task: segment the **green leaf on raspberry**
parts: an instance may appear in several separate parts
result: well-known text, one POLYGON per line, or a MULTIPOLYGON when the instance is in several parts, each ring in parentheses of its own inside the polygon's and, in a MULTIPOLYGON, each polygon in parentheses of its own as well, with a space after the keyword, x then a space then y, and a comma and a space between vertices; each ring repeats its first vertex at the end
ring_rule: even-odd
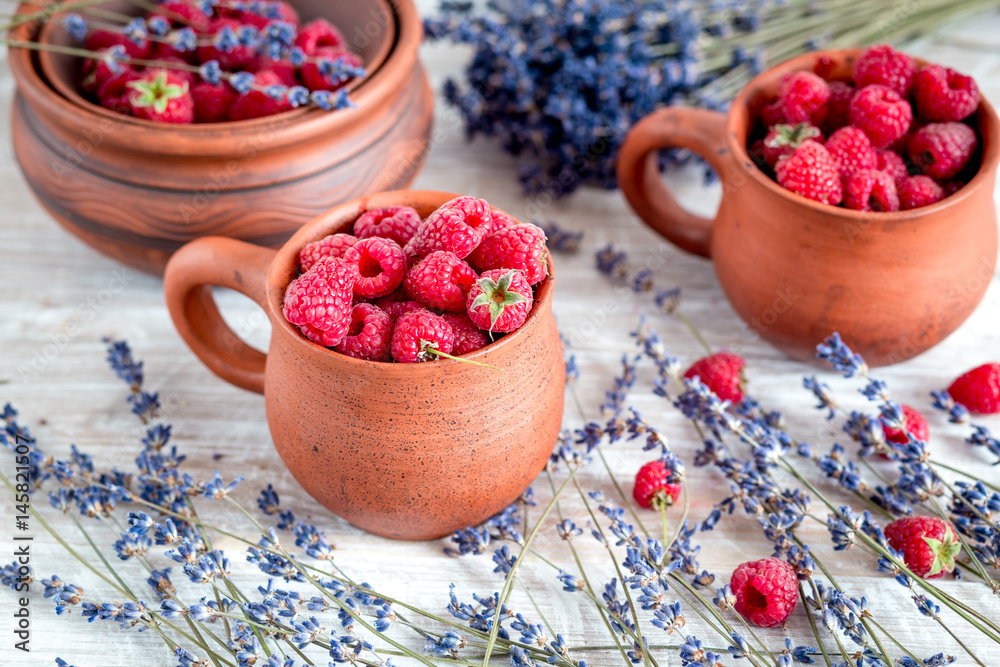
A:
POLYGON ((470 309, 474 310, 484 305, 488 305, 491 319, 489 333, 492 334, 493 328, 506 306, 517 304, 528 300, 522 294, 510 289, 510 284, 518 270, 510 270, 496 281, 487 277, 477 280, 477 285, 483 292, 472 301, 470 309))
POLYGON ((962 546, 952 531, 948 530, 945 535, 943 540, 934 539, 926 536, 922 537, 935 557, 932 565, 926 576, 931 577, 938 574, 943 571, 949 572, 955 569, 955 558, 961 550, 962 546))
POLYGON ((126 85, 135 91, 130 97, 131 103, 138 107, 153 107, 156 113, 164 113, 170 101, 181 97, 188 93, 188 84, 185 80, 182 84, 168 83, 168 72, 160 70, 152 80, 145 79, 128 82, 126 85))
POLYGON ((771 148, 778 148, 784 146, 797 147, 804 141, 808 139, 815 139, 821 135, 819 129, 809 123, 804 122, 796 125, 784 124, 775 125, 771 129, 776 135, 765 139, 764 144, 771 148))

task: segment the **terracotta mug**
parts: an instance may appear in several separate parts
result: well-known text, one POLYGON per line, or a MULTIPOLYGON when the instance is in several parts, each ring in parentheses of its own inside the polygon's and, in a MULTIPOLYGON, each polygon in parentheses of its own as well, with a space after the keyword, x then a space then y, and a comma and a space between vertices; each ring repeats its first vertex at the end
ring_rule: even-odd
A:
POLYGON ((194 352, 216 375, 242 388, 264 394, 267 418, 276 450, 297 480, 317 501, 356 526, 381 536, 413 540, 436 538, 482 521, 514 501, 543 469, 556 441, 562 420, 565 374, 561 344, 552 311, 553 274, 536 288, 535 305, 523 327, 464 357, 496 368, 443 359, 428 363, 402 364, 363 361, 340 354, 309 341, 281 315, 285 288, 299 272, 298 255, 300 248, 331 233, 347 231, 362 211, 392 205, 409 205, 425 216, 456 195, 429 191, 395 191, 353 200, 312 219, 277 251, 222 237, 201 238, 184 246, 168 261, 164 286, 167 304, 178 332, 194 352), (225 324, 212 297, 211 285, 234 289, 254 300, 268 316, 273 330, 267 355, 250 347, 225 324))
POLYGON ((728 114, 689 108, 667 108, 649 115, 632 128, 621 149, 617 169, 618 183, 634 211, 652 228, 684 251, 711 258, 725 295, 752 331, 798 360, 814 359, 815 346, 835 330, 873 366, 895 363, 916 356, 944 339, 969 317, 982 298, 992 278, 996 264, 998 237, 993 192, 1000 148, 1000 123, 993 108, 984 99, 972 120, 981 140, 978 172, 962 189, 932 206, 898 212, 861 212, 819 204, 783 189, 758 168, 747 153, 747 140, 762 106, 775 97, 778 83, 787 72, 812 69, 819 58, 828 57, 835 63, 833 78, 847 78, 860 48, 809 53, 780 64, 753 79, 733 101, 728 114), (686 147, 704 158, 715 170, 723 185, 722 201, 714 221, 683 210, 664 186, 656 165, 657 150, 672 147, 686 147))

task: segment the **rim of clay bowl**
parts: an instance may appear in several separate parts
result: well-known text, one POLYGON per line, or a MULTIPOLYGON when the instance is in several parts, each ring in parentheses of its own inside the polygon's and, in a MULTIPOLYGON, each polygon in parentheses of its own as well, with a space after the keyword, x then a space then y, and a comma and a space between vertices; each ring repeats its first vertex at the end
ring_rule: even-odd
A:
MULTIPOLYGON (((98 115, 112 118, 117 121, 124 118, 137 123, 162 127, 162 124, 117 113, 107 109, 85 98, 74 84, 61 74, 64 68, 59 66, 58 61, 69 58, 79 60, 74 56, 47 51, 38 51, 37 56, 43 77, 55 90, 74 104, 91 110, 98 115)), ((396 44, 398 16, 389 0, 370 0, 387 18, 385 24, 388 34, 380 42, 378 49, 365 66, 368 73, 362 79, 349 82, 345 87, 352 95, 374 76, 384 64, 396 44)), ((73 41, 60 21, 47 21, 42 25, 37 38, 40 43, 73 45, 73 41)), ((203 129, 208 126, 215 128, 231 126, 235 123, 248 123, 262 119, 251 119, 247 121, 225 121, 220 123, 182 124, 175 127, 203 129)), ((279 117, 290 120, 308 113, 311 109, 299 108, 270 116, 264 119, 279 117)), ((137 9, 130 4, 123 10, 137 9)))
MULTIPOLYGON (((493 370, 442 357, 433 363, 407 364, 361 360, 334 351, 308 340, 296 327, 287 321, 282 314, 284 291, 297 272, 299 250, 310 242, 332 233, 338 228, 353 223, 363 211, 391 206, 408 206, 421 205, 428 200, 433 201, 435 208, 461 195, 442 191, 420 190, 398 190, 378 193, 356 199, 334 207, 307 222, 279 249, 268 270, 266 297, 272 322, 277 322, 297 343, 313 353, 325 354, 346 365, 379 372, 389 376, 412 377, 414 372, 440 373, 446 370, 454 371, 462 367, 484 371, 493 370)), ((460 359, 477 360, 491 352, 499 350, 511 344, 550 309, 555 277, 551 251, 546 258, 548 276, 535 287, 534 303, 524 324, 519 328, 475 351, 459 356, 460 359)), ((491 206, 493 210, 507 211, 491 206)), ((518 218, 510 217, 523 224, 518 218)))
MULTIPOLYGON (((10 63, 19 87, 25 88, 23 95, 46 105, 45 111, 63 127, 81 130, 94 127, 99 123, 115 122, 118 131, 105 133, 104 142, 127 150, 183 157, 190 153, 190 141, 196 141, 199 154, 204 157, 221 157, 231 154, 233 139, 252 140, 264 133, 268 133, 268 151, 313 139, 318 134, 338 135, 353 125, 362 122, 370 109, 386 103, 404 88, 414 68, 419 66, 417 51, 422 40, 423 26, 413 0, 375 0, 389 5, 395 18, 396 40, 382 65, 360 83, 352 98, 357 108, 328 112, 315 108, 294 110, 272 116, 243 121, 182 125, 157 123, 115 113, 88 102, 83 106, 74 103, 60 94, 45 81, 33 59, 33 51, 11 48, 10 63), (164 141, 164 136, 172 136, 186 141, 164 141)), ((19 39, 34 38, 29 23, 18 27, 19 39)))
MULTIPOLYGON (((961 189, 930 205, 904 211, 888 212, 857 211, 814 201, 790 192, 768 177, 748 155, 746 140, 751 127, 737 123, 737 116, 745 116, 750 121, 754 98, 763 94, 773 97, 781 78, 788 72, 799 70, 813 71, 813 67, 818 59, 825 56, 837 59, 842 57, 849 65, 864 48, 846 48, 815 51, 800 55, 780 63, 756 76, 744 87, 732 102, 727 120, 727 139, 730 150, 737 161, 752 178, 775 195, 832 216, 839 216, 846 220, 872 222, 899 223, 940 211, 963 202, 976 187, 992 187, 992 183, 984 185, 987 164, 995 168, 1000 158, 1000 121, 994 108, 981 96, 979 107, 973 116, 980 142, 980 163, 975 175, 961 189)), ((919 67, 931 64, 924 59, 912 57, 919 67)))

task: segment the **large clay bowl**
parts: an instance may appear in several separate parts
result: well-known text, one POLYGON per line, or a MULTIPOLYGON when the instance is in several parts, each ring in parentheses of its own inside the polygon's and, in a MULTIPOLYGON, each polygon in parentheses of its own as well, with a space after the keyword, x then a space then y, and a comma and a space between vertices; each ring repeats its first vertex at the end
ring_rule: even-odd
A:
POLYGON ((618 182, 633 209, 651 227, 680 248, 712 259, 721 287, 752 335, 761 337, 798 359, 814 359, 816 345, 835 330, 873 366, 892 364, 915 356, 942 341, 965 321, 980 302, 992 279, 997 256, 998 234, 993 192, 1000 151, 1000 119, 985 99, 970 122, 981 138, 977 172, 962 189, 932 206, 897 212, 861 212, 819 204, 782 189, 756 166, 745 148, 760 108, 776 94, 778 83, 788 71, 812 70, 819 57, 831 58, 836 65, 833 77, 847 77, 860 48, 808 53, 779 65, 753 79, 733 102, 727 115, 704 110, 677 108, 660 110, 643 119, 630 132, 619 155, 618 182), (684 211, 665 188, 656 169, 656 150, 676 146, 690 148, 705 158, 720 176, 724 194, 715 220, 707 220, 684 211))
POLYGON ((557 440, 562 417, 565 374, 561 345, 551 308, 553 274, 537 287, 535 303, 524 326, 464 358, 497 367, 490 368, 447 359, 418 364, 379 363, 352 359, 309 341, 281 315, 285 288, 298 273, 298 253, 302 247, 331 233, 346 231, 363 210, 391 205, 413 205, 424 217, 454 195, 440 192, 404 191, 377 194, 340 205, 309 222, 278 251, 217 237, 197 240, 178 251, 167 265, 164 286, 167 304, 178 332, 195 353, 215 374, 238 386, 264 394, 269 427, 277 451, 294 476, 318 502, 360 528, 387 537, 412 540, 436 538, 482 521, 513 502, 543 469, 557 440), (241 291, 260 305, 271 322, 272 334, 267 355, 249 347, 223 323, 212 297, 211 284, 241 291))
MULTIPOLYGON (((39 59, 27 50, 11 49, 10 63, 18 88, 12 115, 14 151, 32 190, 57 221, 74 234, 117 261, 160 275, 170 255, 187 241, 207 235, 225 236, 276 248, 309 219, 336 204, 370 192, 402 187, 412 181, 426 156, 432 118, 433 97, 417 54, 423 28, 411 0, 365 0, 355 3, 323 3, 319 0, 292 0, 305 20, 323 13, 338 24, 372 71, 351 93, 358 108, 330 113, 315 109, 303 109, 251 121, 183 126, 166 126, 109 112, 78 97, 70 100, 55 90, 40 73, 39 59)), ((76 69, 64 60, 47 58, 46 71, 60 80, 60 88, 75 87, 76 69)), ((33 39, 38 26, 25 26, 16 31, 19 39, 33 39)), ((33 9, 22 4, 22 14, 33 9)))

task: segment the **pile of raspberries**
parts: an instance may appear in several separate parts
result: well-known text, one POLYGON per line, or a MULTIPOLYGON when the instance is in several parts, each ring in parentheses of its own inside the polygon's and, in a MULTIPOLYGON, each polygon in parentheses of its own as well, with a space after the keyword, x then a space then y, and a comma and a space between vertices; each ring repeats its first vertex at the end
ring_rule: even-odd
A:
POLYGON ((351 233, 335 233, 303 247, 299 254, 301 274, 287 286, 283 306, 284 317, 312 341, 346 355, 369 361, 411 363, 463 355, 486 346, 499 335, 516 330, 525 323, 534 303, 534 288, 549 276, 544 232, 536 225, 518 222, 479 198, 461 196, 446 203, 423 220, 414 208, 398 206, 368 210, 356 220, 351 233))
POLYGON ((149 13, 145 20, 166 19, 175 28, 191 28, 197 36, 199 46, 190 50, 178 50, 168 42, 130 39, 120 31, 96 29, 87 34, 85 48, 106 57, 84 59, 81 89, 88 98, 104 107, 123 114, 159 122, 184 124, 247 120, 277 114, 294 108, 286 95, 268 95, 267 88, 303 86, 310 91, 342 89, 351 79, 322 72, 316 61, 323 60, 341 63, 349 68, 361 68, 361 59, 349 49, 341 32, 326 19, 319 18, 302 25, 295 9, 285 1, 269 2, 267 15, 236 6, 193 4, 184 0, 167 0, 157 13, 149 13), (238 43, 230 48, 219 48, 214 40, 224 29, 238 35, 242 26, 252 26, 261 31, 278 24, 295 29, 294 46, 302 50, 307 60, 297 67, 288 60, 274 60, 254 47, 238 43), (227 81, 216 76, 214 83, 194 72, 183 69, 185 65, 196 67, 214 61, 212 67, 227 73, 247 72, 254 75, 253 89, 240 95, 227 81), (149 60, 180 65, 182 69, 114 63, 107 55, 113 47, 124 48, 129 59, 149 60))
POLYGON ((934 63, 920 68, 911 57, 885 44, 865 49, 853 63, 851 80, 832 80, 833 62, 825 57, 818 60, 813 71, 789 72, 778 85, 777 98, 763 106, 759 114, 760 123, 750 140, 749 151, 754 160, 784 188, 814 201, 861 211, 900 211, 930 205, 959 190, 977 172, 979 137, 971 122, 981 100, 975 80, 934 63))

